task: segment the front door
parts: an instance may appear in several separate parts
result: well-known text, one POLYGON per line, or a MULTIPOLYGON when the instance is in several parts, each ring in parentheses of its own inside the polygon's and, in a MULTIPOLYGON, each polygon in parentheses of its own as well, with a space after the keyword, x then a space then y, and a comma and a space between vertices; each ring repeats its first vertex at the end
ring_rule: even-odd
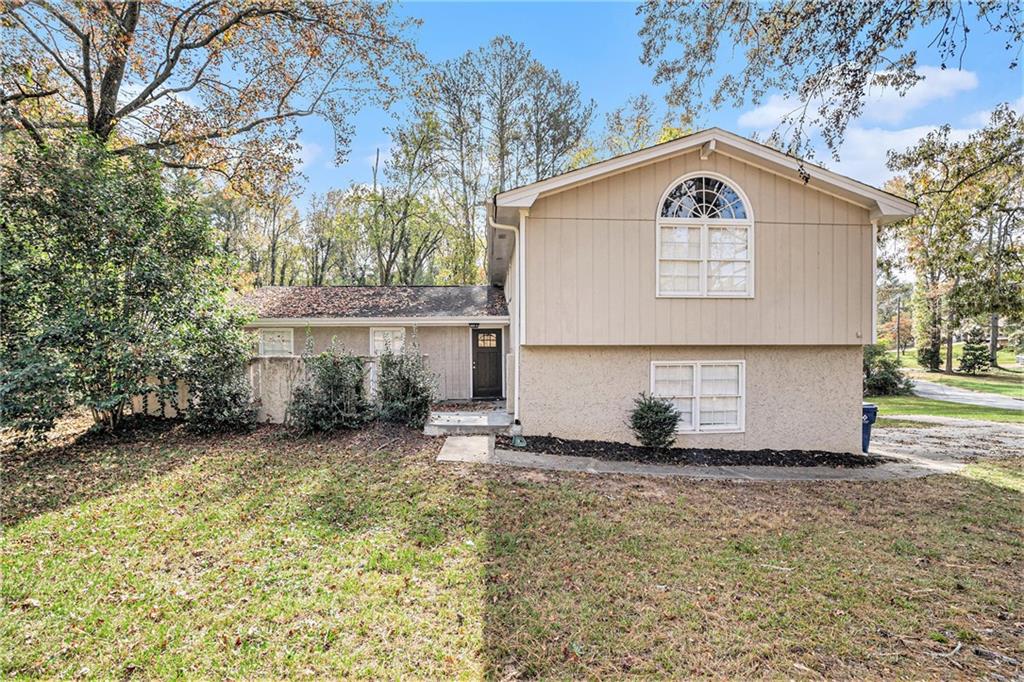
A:
POLYGON ((473 352, 472 361, 473 370, 472 375, 473 398, 500 398, 502 394, 502 347, 501 330, 495 329, 472 329, 473 352))

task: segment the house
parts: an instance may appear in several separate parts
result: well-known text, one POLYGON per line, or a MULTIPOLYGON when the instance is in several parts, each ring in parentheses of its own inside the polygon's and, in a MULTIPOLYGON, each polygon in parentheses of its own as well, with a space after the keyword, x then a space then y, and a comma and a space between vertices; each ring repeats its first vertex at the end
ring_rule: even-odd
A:
POLYGON ((298 340, 308 334, 316 350, 336 335, 349 349, 373 355, 385 339, 417 338, 440 378, 443 399, 503 397, 527 436, 549 434, 573 438, 632 440, 625 418, 640 391, 669 398, 680 412, 679 445, 741 449, 793 448, 859 452, 862 346, 872 341, 875 325, 875 241, 878 226, 913 215, 914 203, 716 128, 615 158, 498 194, 489 205, 486 259, 490 287, 328 288, 269 288, 254 293, 264 358, 299 351, 298 340))
POLYGON ((305 352, 320 353, 333 343, 367 360, 371 367, 370 384, 374 382, 375 358, 387 344, 395 351, 415 341, 437 378, 438 399, 447 400, 496 399, 505 397, 506 364, 509 318, 505 297, 500 287, 484 286, 281 286, 257 288, 243 299, 258 315, 250 327, 258 332, 258 359, 249 367, 255 390, 260 399, 260 419, 281 421, 300 371, 294 359, 305 352))

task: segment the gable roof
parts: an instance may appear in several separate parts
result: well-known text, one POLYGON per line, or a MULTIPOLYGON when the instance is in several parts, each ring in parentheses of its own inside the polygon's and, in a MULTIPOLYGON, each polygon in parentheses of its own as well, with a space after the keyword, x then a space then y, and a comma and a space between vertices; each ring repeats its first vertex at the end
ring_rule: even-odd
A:
POLYGON ((539 197, 546 196, 610 175, 623 172, 698 148, 702 154, 720 153, 869 209, 873 220, 883 224, 909 217, 916 212, 916 204, 900 197, 781 152, 764 145, 719 128, 710 128, 677 139, 613 158, 500 193, 495 197, 494 208, 498 222, 518 223, 518 210, 530 208, 539 197), (810 176, 805 184, 800 170, 810 176))
POLYGON ((484 286, 277 286, 257 288, 242 297, 242 302, 255 310, 260 321, 270 320, 347 319, 386 319, 483 318, 506 317, 508 312, 504 294, 500 287, 484 286))

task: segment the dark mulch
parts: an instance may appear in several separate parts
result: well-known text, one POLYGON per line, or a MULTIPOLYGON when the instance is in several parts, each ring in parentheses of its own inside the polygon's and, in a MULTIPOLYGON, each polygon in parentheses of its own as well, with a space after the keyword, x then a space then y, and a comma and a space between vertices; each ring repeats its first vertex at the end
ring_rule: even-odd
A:
MULTIPOLYGON (((549 436, 527 436, 526 451, 559 455, 589 457, 604 460, 630 461, 643 463, 712 466, 739 466, 750 465, 792 467, 811 466, 858 467, 872 466, 893 460, 880 456, 819 451, 765 449, 753 451, 718 449, 674 448, 661 451, 625 443, 604 441, 563 439, 549 436)), ((513 449, 510 436, 498 435, 496 441, 497 448, 513 449)))

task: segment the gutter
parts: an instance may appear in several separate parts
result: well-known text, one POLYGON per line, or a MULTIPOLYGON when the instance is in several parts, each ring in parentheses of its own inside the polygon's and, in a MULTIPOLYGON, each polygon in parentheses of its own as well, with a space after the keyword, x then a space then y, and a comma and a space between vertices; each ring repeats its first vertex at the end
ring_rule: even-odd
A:
MULTIPOLYGON (((524 260, 521 246, 521 234, 519 226, 502 224, 497 222, 497 193, 492 200, 493 211, 487 211, 488 224, 492 229, 513 232, 515 240, 514 244, 517 266, 515 300, 514 304, 516 324, 516 335, 514 349, 514 381, 515 389, 513 411, 514 420, 518 421, 520 414, 519 406, 520 392, 520 348, 522 340, 523 318, 523 286, 524 260)), ((521 222, 525 216, 521 213, 521 222)))

